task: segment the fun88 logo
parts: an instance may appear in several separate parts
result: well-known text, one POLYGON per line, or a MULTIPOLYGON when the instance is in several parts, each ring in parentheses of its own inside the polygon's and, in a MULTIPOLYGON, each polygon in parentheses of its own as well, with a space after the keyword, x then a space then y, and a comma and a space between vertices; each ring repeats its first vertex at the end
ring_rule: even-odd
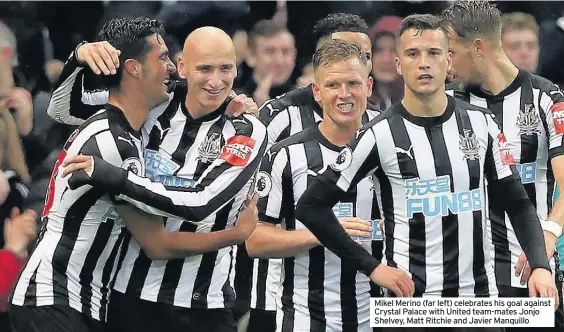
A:
POLYGON ((184 178, 172 175, 181 167, 172 160, 152 150, 145 150, 145 175, 154 181, 159 182, 167 186, 174 187, 193 188, 196 182, 192 179, 184 178))
POLYGON ((406 203, 407 216, 411 218, 417 213, 421 213, 425 216, 430 217, 443 216, 481 210, 483 207, 483 196, 480 188, 469 191, 462 191, 454 193, 450 191, 450 177, 447 175, 431 179, 422 180, 418 179, 408 179, 405 181, 407 198, 406 203))
POLYGON ((151 150, 145 150, 145 162, 146 176, 153 179, 158 175, 171 175, 178 170, 180 166, 170 159, 166 157, 161 155, 155 151, 151 150))
POLYGON ((517 164, 515 165, 518 171, 521 178, 521 182, 524 184, 533 183, 536 181, 536 163, 532 162, 534 163, 529 163, 517 164))

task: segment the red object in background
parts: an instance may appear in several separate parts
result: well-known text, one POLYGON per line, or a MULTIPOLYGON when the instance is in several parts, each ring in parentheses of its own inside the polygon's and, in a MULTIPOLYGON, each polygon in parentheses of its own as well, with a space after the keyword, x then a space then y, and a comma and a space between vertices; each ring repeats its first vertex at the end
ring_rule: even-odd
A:
POLYGON ((24 265, 25 261, 20 259, 10 251, 6 250, 0 250, 0 311, 7 311, 7 306, 8 298, 10 294, 15 281, 24 265))

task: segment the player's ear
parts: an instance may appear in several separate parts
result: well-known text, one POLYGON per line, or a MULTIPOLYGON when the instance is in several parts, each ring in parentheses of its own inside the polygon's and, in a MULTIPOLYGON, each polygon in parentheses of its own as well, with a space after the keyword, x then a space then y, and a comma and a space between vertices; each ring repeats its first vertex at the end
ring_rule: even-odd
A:
POLYGON ((397 73, 401 76, 402 75, 401 66, 400 60, 399 57, 396 56, 395 61, 397 73))
POLYGON ((312 89, 315 101, 321 104, 321 100, 320 89, 319 85, 317 83, 313 82, 312 85, 312 89))
POLYGON ((134 59, 126 59, 124 63, 124 67, 126 72, 130 75, 136 78, 139 78, 141 74, 141 63, 134 59))
POLYGON ((186 66, 182 55, 180 55, 179 57, 178 55, 177 62, 178 74, 182 79, 186 79, 186 75, 184 74, 186 66))

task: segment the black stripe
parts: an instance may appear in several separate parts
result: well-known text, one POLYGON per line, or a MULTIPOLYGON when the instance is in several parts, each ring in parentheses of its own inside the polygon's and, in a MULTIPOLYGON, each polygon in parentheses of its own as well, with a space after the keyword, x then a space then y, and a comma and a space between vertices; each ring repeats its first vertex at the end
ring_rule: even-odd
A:
MULTIPOLYGON (((309 250, 308 287, 308 308, 310 315, 310 329, 315 331, 319 330, 326 325, 324 305, 324 293, 325 255, 325 247, 318 246, 309 250)), ((317 173, 323 168, 323 157, 320 145, 316 140, 308 140, 303 143, 307 166, 307 168, 317 173)), ((309 187, 316 178, 312 175, 307 175, 307 186, 309 187)), ((304 161, 293 161, 298 163, 304 161)))
MULTIPOLYGON (((202 255, 200 265, 195 279, 191 304, 191 308, 207 308, 207 297, 213 274, 215 270, 215 263, 219 252, 217 251, 208 252, 202 255)), ((215 222, 210 231, 213 232, 219 231, 225 229, 228 221, 230 212, 233 207, 233 200, 217 212, 215 222)))
MULTIPOLYGON (((104 265, 102 276, 102 282, 101 295, 102 293, 101 302, 101 306, 99 316, 100 321, 106 321, 106 316, 108 300, 109 284, 112 272, 119 249, 125 235, 125 231, 126 230, 122 229, 115 244, 111 251, 109 256, 104 265)), ((116 268, 116 273, 118 271, 116 268)))
POLYGON ((257 280, 252 282, 256 282, 257 286, 257 298, 256 305, 255 309, 265 310, 266 306, 266 289, 268 273, 269 263, 269 259, 258 259, 258 265, 257 280))
POLYGON ((36 306, 37 304, 37 299, 36 295, 37 291, 37 285, 36 280, 37 274, 39 267, 42 263, 40 261, 38 265, 35 269, 30 279, 30 281, 25 293, 24 302, 24 306, 36 306))
MULTIPOLYGON (((537 155, 539 147, 538 134, 534 133, 529 134, 522 132, 520 136, 521 147, 521 153, 520 164, 522 165, 528 163, 536 163, 537 159, 537 155)), ((525 79, 521 87, 520 106, 519 112, 528 111, 524 108, 532 107, 536 116, 540 115, 541 111, 535 108, 533 102, 534 97, 533 94, 531 80, 529 79, 525 79)), ((536 193, 536 182, 523 184, 529 198, 535 207, 537 206, 536 193)), ((511 112, 516 110, 507 110, 511 112)), ((528 175, 527 171, 524 175, 528 175)), ((522 167, 522 172, 524 171, 522 167)))
POLYGON ((113 290, 116 280, 123 264, 123 262, 126 256, 132 236, 126 227, 122 232, 124 239, 123 237, 123 242, 121 246, 120 255, 117 262, 116 271, 108 287, 111 290, 116 291, 114 290, 113 290))
MULTIPOLYGON (((164 273, 157 297, 157 302, 159 303, 174 304, 174 300, 176 291, 180 282, 180 279, 182 275, 182 270, 185 263, 187 263, 185 258, 179 258, 175 259, 167 260, 164 273)), ((179 228, 178 232, 189 232, 194 233, 197 229, 196 225, 187 221, 183 221, 179 228)))
MULTIPOLYGON (((293 331, 293 327, 295 318, 295 312, 293 300, 294 288, 294 278, 295 258, 293 257, 283 258, 283 269, 284 277, 282 283, 282 294, 281 299, 283 315, 282 324, 282 331, 293 331)), ((282 214, 284 217, 283 225, 286 230, 291 231, 296 229, 294 193, 292 174, 291 172, 290 163, 287 163, 283 171, 282 180, 282 214)), ((289 157, 289 152, 287 148, 285 148, 285 152, 289 157)))
MULTIPOLYGON (((190 121, 186 120, 184 124, 182 136, 176 149, 171 155, 171 160, 179 165, 184 165, 186 156, 186 152, 191 148, 194 143, 201 124, 200 122, 190 121)), ((173 131, 173 128, 169 129, 173 131)))
MULTIPOLYGON (((409 227, 409 267, 415 286, 415 296, 420 296, 426 291, 426 259, 425 216, 421 213, 417 213, 408 221, 409 227)), ((401 115, 398 114, 389 120, 393 140, 395 146, 407 151, 411 149, 413 156, 412 143, 406 129, 405 123, 401 115)), ((404 179, 417 179, 419 175, 416 161, 405 154, 400 152, 396 153, 401 176, 404 179)), ((388 231, 388 221, 386 224, 386 231, 388 231)), ((391 235, 385 234, 389 236, 391 239, 391 235)))
POLYGON ((351 262, 343 261, 341 259, 341 271, 340 294, 341 306, 342 332, 356 332, 358 329, 358 305, 356 295, 356 279, 357 271, 351 262))
POLYGON ((130 294, 136 297, 140 298, 142 291, 151 266, 152 261, 148 257, 144 251, 138 243, 139 249, 139 253, 138 257, 134 261, 133 267, 126 290, 126 294, 130 294))
POLYGON ((179 102, 183 102, 181 100, 177 100, 176 96, 179 96, 180 94, 175 93, 173 100, 169 104, 166 109, 157 119, 160 125, 160 129, 157 125, 154 125, 149 135, 149 141, 146 148, 151 150, 158 151, 159 147, 166 136, 170 131, 170 121, 176 114, 179 109, 179 102), (162 133, 161 129, 166 132, 162 133))
MULTIPOLYGON (((282 153, 286 155, 284 165, 277 165, 278 167, 282 166, 284 171, 289 167, 290 163, 289 158, 289 154, 287 153, 287 149, 282 149, 282 147, 289 145, 282 145, 276 144, 269 149, 263 158, 260 166, 260 170, 268 174, 272 174, 273 165, 276 162, 280 163, 280 161, 276 161, 278 154, 282 153)), ((265 215, 267 210, 268 204, 272 196, 268 195, 258 200, 257 206, 259 213, 259 218, 265 215)), ((278 220, 281 220, 283 216, 281 213, 283 208, 282 205, 287 203, 282 199, 282 203, 280 207, 279 216, 278 220)))
POLYGON ((385 251, 382 256, 385 254, 387 265, 393 267, 397 267, 397 264, 393 258, 394 249, 395 225, 394 205, 393 190, 389 179, 381 167, 375 171, 374 175, 377 179, 380 185, 382 209, 384 221, 385 241, 385 251))
MULTIPOLYGON (((508 233, 507 227, 505 223, 505 211, 497 204, 495 204, 495 198, 490 191, 489 198, 491 201, 489 205, 489 211, 493 244, 495 252, 494 264, 495 268, 496 283, 499 285, 511 286, 511 273, 513 270, 511 267, 511 254, 509 246, 508 233)), ((493 102, 487 99, 488 107, 496 117, 503 130, 503 102, 493 102)), ((491 150, 486 157, 488 159, 493 158, 491 150)), ((495 165, 493 167, 493 174, 496 174, 495 165)), ((490 137, 489 141, 490 147, 493 143, 490 137)))
MULTIPOLYGON (((75 202, 68 210, 63 222, 63 226, 62 235, 54 251, 52 264, 53 272, 53 284, 54 304, 69 306, 68 281, 67 270, 82 223, 86 215, 90 209, 105 193, 95 189, 91 189, 80 197, 75 202)), ((83 313, 89 314, 89 310, 83 313)))
MULTIPOLYGON (((450 211, 448 215, 442 217, 443 272, 443 282, 442 297, 458 297, 460 285, 459 264, 458 216, 450 211)), ((455 192, 453 172, 449 154, 446 145, 445 137, 443 131, 445 124, 440 127, 426 127, 425 131, 429 140, 436 173, 436 177, 447 176, 450 180, 450 192, 455 192)))
MULTIPOLYGON (((489 255, 489 252, 484 253, 483 233, 484 235, 483 222, 483 215, 482 211, 473 211, 473 270, 473 276, 475 283, 474 290, 474 294, 479 295, 489 294, 489 289, 488 280, 485 268, 485 255, 489 255)), ((467 163, 469 178, 469 190, 478 189, 483 181, 483 176, 481 171, 480 160, 467 158, 467 163)), ((459 135, 464 136, 464 131, 467 130, 473 131, 472 125, 468 113, 464 111, 457 112, 455 111, 459 135)), ((487 200, 484 198, 484 205, 487 200)))
POLYGON ((305 107, 301 106, 303 107, 299 107, 300 115, 301 113, 301 118, 302 130, 304 130, 315 126, 317 122, 316 122, 313 109, 310 107, 305 107))
POLYGON ((109 241, 115 223, 115 219, 107 219, 109 220, 102 221, 96 232, 91 246, 87 253, 81 270, 79 274, 79 282, 81 286, 80 295, 82 302, 82 313, 90 313, 90 309, 92 300, 92 288, 91 284, 93 280, 93 274, 100 257, 109 241))
POLYGON ((366 111, 362 114, 361 121, 362 125, 364 125, 370 121, 369 117, 367 112, 366 111))

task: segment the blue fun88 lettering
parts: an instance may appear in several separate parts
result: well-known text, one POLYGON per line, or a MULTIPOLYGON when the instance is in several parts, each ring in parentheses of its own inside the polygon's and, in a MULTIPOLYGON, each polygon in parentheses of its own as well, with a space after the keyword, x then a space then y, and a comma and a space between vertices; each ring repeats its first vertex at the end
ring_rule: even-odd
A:
POLYGON ((443 176, 432 179, 427 179, 423 180, 415 179, 410 179, 406 180, 406 207, 407 215, 410 219, 417 213, 421 213, 425 216, 429 217, 444 216, 451 214, 458 214, 481 210, 483 207, 483 195, 480 188, 469 191, 450 192, 450 176, 443 176))

